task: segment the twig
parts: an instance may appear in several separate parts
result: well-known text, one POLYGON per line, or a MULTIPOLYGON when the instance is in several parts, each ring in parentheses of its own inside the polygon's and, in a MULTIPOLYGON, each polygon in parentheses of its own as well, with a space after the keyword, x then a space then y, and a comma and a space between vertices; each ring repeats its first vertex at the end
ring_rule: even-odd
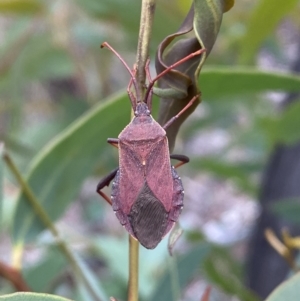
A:
POLYGON ((138 41, 137 52, 136 63, 137 69, 136 76, 138 87, 138 95, 144 95, 145 79, 146 77, 145 72, 145 68, 146 64, 149 54, 150 41, 155 10, 156 0, 142 0, 141 16, 140 23, 139 37, 138 41))
POLYGON ((129 272, 128 293, 128 301, 138 301, 138 279, 139 251, 139 242, 136 240, 131 236, 129 236, 129 272))
MULTIPOLYGON (((137 95, 142 98, 143 98, 145 87, 146 74, 145 69, 149 54, 149 48, 151 35, 155 9, 156 0, 142 0, 142 4, 141 13, 139 35, 138 41, 136 62, 137 70, 135 75, 137 82, 137 95)), ((139 251, 139 242, 130 236, 129 237, 129 270, 128 293, 128 301, 138 301, 138 273, 139 251)), ((138 99, 139 102, 141 99, 138 99)))

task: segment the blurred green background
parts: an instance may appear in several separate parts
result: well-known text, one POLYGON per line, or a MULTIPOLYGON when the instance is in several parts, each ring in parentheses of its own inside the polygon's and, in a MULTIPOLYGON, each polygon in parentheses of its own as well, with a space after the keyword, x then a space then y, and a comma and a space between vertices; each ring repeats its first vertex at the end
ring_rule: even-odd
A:
MULTIPOLYGON (((134 64, 139 26, 140 1, 100 0, 0 0, 0 139, 24 175, 28 175, 28 182, 50 217, 56 222, 61 234, 78 254, 78 258, 92 281, 99 289, 99 295, 126 297, 128 261, 127 235, 115 218, 111 208, 94 192, 98 181, 118 164, 118 153, 105 141, 109 137, 116 137, 130 119, 130 104, 125 92, 129 77, 126 70, 110 52, 98 46, 106 40, 119 52, 130 66, 134 64)), ((176 300, 179 295, 185 300, 199 300, 207 282, 213 284, 212 300, 258 300, 244 286, 245 264, 247 257, 247 242, 260 210, 257 200, 261 186, 263 170, 274 147, 279 144, 291 146, 300 141, 300 104, 295 100, 285 109, 285 93, 300 91, 300 78, 290 70, 300 56, 300 1, 240 0, 224 16, 219 36, 200 76, 203 102, 182 128, 177 139, 175 152, 190 155, 192 163, 180 168, 186 192, 185 208, 180 220, 184 233, 176 245, 174 258, 168 258, 167 238, 152 252, 141 247, 140 270, 140 288, 141 300, 176 300)), ((15 265, 22 248, 22 269, 25 280, 34 291, 55 293, 77 300, 93 300, 80 281, 74 277, 65 259, 57 249, 54 241, 19 191, 19 185, 1 162, 0 260, 15 265)), ((153 62, 157 46, 165 36, 176 31, 190 8, 191 1, 159 0, 157 6, 150 52, 153 62)), ((13 287, 5 280, 0 278, 0 294, 14 291, 13 287)), ((278 214, 290 219, 289 207, 278 207, 278 214)), ((298 198, 293 203, 293 213, 300 212, 298 198)))

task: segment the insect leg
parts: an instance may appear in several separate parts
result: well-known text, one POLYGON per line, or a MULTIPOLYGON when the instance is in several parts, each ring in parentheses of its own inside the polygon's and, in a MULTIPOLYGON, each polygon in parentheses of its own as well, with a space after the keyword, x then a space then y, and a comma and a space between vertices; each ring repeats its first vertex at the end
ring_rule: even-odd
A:
MULTIPOLYGON (((151 89, 148 94, 146 101, 146 103, 150 111, 152 110, 152 101, 153 89, 151 89)), ((151 76, 149 68, 150 60, 148 59, 146 63, 145 70, 147 78, 150 84, 152 81, 151 76)))
POLYGON ((97 188, 96 190, 98 194, 102 196, 111 206, 112 204, 110 199, 103 191, 102 193, 102 189, 106 186, 109 186, 110 182, 114 179, 119 168, 116 168, 105 177, 98 183, 97 188))
POLYGON ((170 158, 173 159, 180 161, 180 162, 173 167, 177 168, 189 162, 190 159, 187 156, 178 154, 172 154, 171 153, 170 158))
POLYGON ((109 143, 113 146, 117 148, 118 148, 119 139, 115 138, 108 138, 107 141, 109 143))
POLYGON ((147 78, 150 84, 151 81, 152 82, 151 76, 149 68, 150 63, 150 59, 148 59, 146 63, 145 70, 147 78))
POLYGON ((150 82, 146 92, 146 99, 148 99, 149 94, 153 87, 156 81, 171 70, 188 60, 196 56, 201 54, 207 50, 205 49, 201 49, 188 55, 175 63, 168 67, 163 71, 159 74, 150 82))
POLYGON ((179 116, 183 114, 188 108, 192 106, 194 102, 198 99, 199 95, 200 94, 198 94, 194 96, 180 112, 176 115, 171 118, 163 127, 165 129, 169 127, 175 120, 179 118, 179 116))

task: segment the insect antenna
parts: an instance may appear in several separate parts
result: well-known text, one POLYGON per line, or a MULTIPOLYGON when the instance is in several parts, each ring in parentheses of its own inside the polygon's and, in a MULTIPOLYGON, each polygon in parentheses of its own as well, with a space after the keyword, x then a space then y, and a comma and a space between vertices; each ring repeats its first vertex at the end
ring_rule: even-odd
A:
POLYGON ((205 49, 201 49, 197 51, 190 54, 173 64, 168 67, 154 78, 149 84, 147 89, 145 97, 146 101, 147 101, 150 94, 156 81, 171 70, 188 60, 196 56, 201 54, 207 50, 205 49))
MULTIPOLYGON (((133 83, 136 94, 136 98, 139 99, 140 99, 138 90, 137 86, 137 82, 135 76, 130 68, 124 60, 116 50, 106 42, 105 42, 101 44, 101 48, 103 48, 105 47, 112 51, 119 59, 123 64, 129 73, 131 77, 131 80, 129 86, 130 88, 131 84, 132 83, 133 83)), ((135 98, 129 90, 129 88, 127 92, 128 92, 130 100, 132 104, 133 109, 135 110, 136 104, 136 100, 135 98)))

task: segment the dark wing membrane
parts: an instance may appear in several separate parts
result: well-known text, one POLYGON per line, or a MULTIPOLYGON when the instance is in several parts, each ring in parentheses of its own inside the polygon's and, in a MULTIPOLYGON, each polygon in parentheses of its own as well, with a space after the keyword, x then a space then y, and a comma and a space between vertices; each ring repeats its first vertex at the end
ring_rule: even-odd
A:
POLYGON ((168 213, 172 205, 173 183, 169 154, 167 139, 165 138, 156 143, 153 147, 147 158, 146 163, 146 180, 150 189, 156 197, 158 199, 161 201, 168 213))
POLYGON ((150 189, 146 183, 145 183, 143 188, 140 192, 138 199, 133 205, 129 214, 128 217, 134 233, 137 238, 141 244, 145 247, 149 249, 155 248, 162 238, 166 231, 168 223, 168 214, 165 209, 162 203, 155 197, 150 189))
POLYGON ((137 198, 139 193, 143 186, 144 182, 144 177, 143 166, 135 153, 131 148, 124 144, 120 143, 119 142, 120 164, 119 168, 120 172, 119 184, 120 196, 120 205, 123 209, 123 210, 127 215, 130 211, 130 208, 137 198))

